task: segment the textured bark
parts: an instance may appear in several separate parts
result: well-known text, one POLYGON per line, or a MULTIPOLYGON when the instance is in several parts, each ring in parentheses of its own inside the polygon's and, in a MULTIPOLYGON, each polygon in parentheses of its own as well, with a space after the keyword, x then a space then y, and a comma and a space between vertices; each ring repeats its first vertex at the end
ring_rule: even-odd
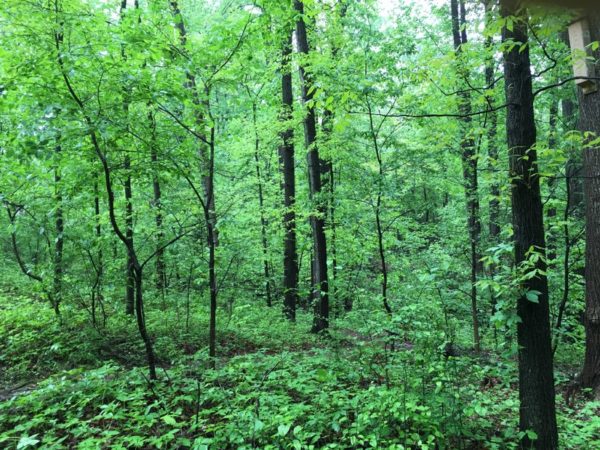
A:
MULTIPOLYGON (((521 48, 517 45, 504 54, 505 89, 507 108, 506 128, 509 152, 512 208, 512 218, 514 234, 515 260, 517 266, 528 260, 530 251, 541 253, 534 266, 538 273, 532 278, 521 282, 522 293, 517 302, 517 312, 521 320, 517 327, 519 370, 520 425, 522 431, 533 430, 538 438, 532 441, 526 433, 521 444, 523 449, 552 450, 558 448, 558 441, 555 410, 555 396, 549 315, 548 286, 546 274, 543 210, 537 164, 536 133, 530 64, 529 47, 521 48), (524 293, 537 290, 537 302, 528 301, 524 293)), ((503 41, 526 44, 528 40, 526 14, 517 0, 502 0, 501 5, 502 17, 514 17, 513 29, 503 28, 503 41)))
MULTIPOLYGON (((299 66, 302 100, 306 110, 304 121, 305 144, 307 149, 308 175, 311 201, 315 204, 316 213, 311 215, 315 264, 315 282, 312 288, 316 297, 314 319, 312 331, 316 333, 326 330, 329 326, 329 305, 325 222, 326 211, 321 196, 321 167, 318 149, 316 143, 316 119, 313 101, 313 83, 311 75, 301 62, 299 66)), ((304 19, 304 6, 302 1, 294 0, 294 7, 297 14, 296 33, 298 52, 304 57, 308 56, 310 50, 307 36, 306 25, 304 19)))
MULTIPOLYGON (((592 388, 600 396, 600 147, 591 148, 587 145, 584 151, 584 181, 586 232, 585 276, 586 284, 586 302, 585 315, 586 345, 584 365, 582 375, 582 387, 592 388)), ((592 132, 595 139, 600 136, 600 92, 585 95, 579 89, 580 119, 579 128, 585 132, 592 132)), ((600 13, 589 14, 590 28, 593 42, 600 40, 600 13)), ((596 65, 596 71, 600 74, 600 61, 596 65)), ((594 57, 599 58, 600 52, 596 52, 594 57)))
POLYGON ((279 148, 280 165, 282 174, 283 200, 285 210, 283 218, 284 232, 283 284, 284 288, 284 314, 290 320, 295 320, 296 306, 298 298, 298 259, 296 243, 295 208, 295 161, 293 137, 293 129, 291 124, 293 104, 292 75, 290 69, 290 59, 292 51, 292 31, 288 31, 282 50, 281 75, 281 86, 282 100, 281 121, 286 125, 280 135, 282 142, 279 148))
MULTIPOLYGON (((481 231, 480 214, 480 207, 478 193, 478 157, 475 143, 472 134, 471 99, 469 91, 464 89, 459 96, 459 110, 461 115, 462 129, 461 143, 463 174, 468 217, 467 222, 470 248, 471 270, 470 280, 471 284, 471 309, 473 332, 473 342, 475 351, 480 351, 480 342, 477 297, 477 276, 480 269, 479 243, 481 231)), ((451 0, 451 15, 454 46, 457 59, 458 76, 464 78, 466 84, 469 76, 462 57, 462 46, 467 44, 466 17, 464 1, 451 0)))

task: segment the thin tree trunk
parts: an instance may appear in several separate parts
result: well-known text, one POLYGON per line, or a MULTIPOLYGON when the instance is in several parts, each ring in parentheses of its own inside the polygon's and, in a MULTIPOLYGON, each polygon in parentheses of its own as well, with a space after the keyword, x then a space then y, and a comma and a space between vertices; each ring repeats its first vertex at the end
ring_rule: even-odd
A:
MULTIPOLYGON (((125 221, 126 229, 125 235, 129 243, 128 246, 134 246, 133 225, 133 211, 132 192, 131 169, 131 165, 129 156, 126 156, 124 162, 124 169, 126 172, 126 176, 124 188, 126 205, 125 221)), ((135 295, 135 286, 133 262, 131 255, 128 253, 126 271, 126 314, 130 315, 134 315, 135 295)))
POLYGON ((159 166, 156 133, 156 119, 153 112, 149 110, 148 114, 151 130, 151 145, 150 149, 151 153, 152 173, 153 197, 153 206, 155 210, 156 238, 156 243, 157 247, 156 254, 156 289, 163 295, 166 288, 166 268, 164 258, 164 250, 163 245, 164 237, 161 186, 159 176, 160 170, 159 166))
MULTIPOLYGON (((218 244, 218 235, 215 204, 214 189, 215 124, 210 112, 210 86, 204 86, 204 99, 200 98, 194 74, 187 70, 186 75, 187 82, 185 86, 191 93, 195 109, 194 113, 196 125, 199 131, 198 135, 201 136, 198 152, 201 168, 204 199, 198 197, 202 204, 209 248, 209 279, 210 301, 209 326, 209 355, 211 360, 210 364, 214 369, 216 362, 216 321, 218 289, 216 275, 216 248, 218 244), (208 139, 206 136, 207 122, 203 114, 208 114, 211 125, 208 128, 208 139)), ((187 40, 187 33, 177 1, 173 0, 170 3, 175 20, 175 26, 178 31, 181 46, 185 48, 187 40)))
MULTIPOLYGON (((101 240, 102 234, 100 208, 100 199, 98 181, 98 174, 94 172, 94 204, 95 226, 95 233, 97 249, 96 279, 94 286, 94 303, 92 306, 92 315, 94 323, 96 322, 96 304, 100 304, 102 309, 104 310, 103 306, 103 291, 102 287, 104 267, 102 244, 101 240)), ((105 325, 106 318, 104 314, 103 317, 103 324, 105 325)))
MULTIPOLYGON (((558 440, 555 409, 555 396, 549 315, 548 283, 546 274, 543 211, 535 147, 536 141, 536 131, 529 47, 514 45, 504 55, 505 88, 507 108, 506 130, 509 152, 515 255, 515 262, 518 267, 528 260, 532 250, 540 255, 535 263, 536 275, 521 282, 522 293, 517 302, 517 313, 521 320, 517 327, 519 370, 520 430, 524 432, 530 430, 536 433, 537 439, 533 440, 526 432, 520 445, 525 449, 553 450, 558 448, 558 440), (535 294, 536 301, 530 301, 527 297, 527 292, 535 294)), ((519 0, 501 0, 501 12, 503 17, 512 19, 512 26, 503 28, 503 42, 528 44, 526 12, 522 10, 519 0)))
MULTIPOLYGON (((305 144, 307 149, 307 154, 309 186, 311 200, 315 205, 316 213, 311 214, 311 221, 315 258, 315 282, 312 288, 317 298, 312 331, 316 333, 326 330, 329 326, 329 307, 325 221, 326 211, 321 198, 321 173, 319 152, 316 143, 316 119, 313 101, 314 94, 313 89, 312 77, 302 61, 299 66, 302 101, 306 110, 304 121, 305 144)), ((296 29, 296 35, 299 54, 305 58, 309 55, 309 47, 306 26, 304 19, 304 3, 300 0, 294 0, 294 7, 297 14, 296 29)))
MULTIPOLYGON (((54 34, 57 62, 67 91, 81 113, 95 152, 102 165, 107 196, 109 217, 113 231, 127 249, 128 259, 131 259, 137 291, 135 298, 136 319, 141 337, 145 346, 150 380, 156 380, 156 362, 152 342, 147 332, 144 315, 142 285, 143 287, 142 272, 142 267, 138 260, 133 243, 122 231, 117 222, 115 208, 115 199, 112 182, 110 166, 97 138, 93 121, 87 111, 84 103, 75 91, 62 55, 63 34, 58 30, 54 34)), ((58 2, 55 7, 55 13, 57 17, 57 22, 60 22, 58 2)))
MULTIPOLYGON (((566 193, 566 203, 563 220, 564 223, 563 227, 565 251, 563 267, 563 292, 561 301, 558 312, 555 330, 560 333, 563 318, 569 296, 570 288, 570 284, 569 280, 570 274, 570 253, 572 244, 570 235, 569 222, 571 207, 570 199, 571 201, 571 178, 567 175, 565 179, 566 193)), ((557 334, 553 348, 553 354, 555 354, 558 344, 560 338, 560 334, 557 334)))
MULTIPOLYGON (((556 233, 552 230, 552 224, 557 215, 556 206, 551 206, 547 212, 549 233, 548 234, 548 261, 551 262, 556 259, 557 243, 556 233)), ((549 130, 548 145, 551 150, 555 150, 557 142, 556 135, 557 131, 558 109, 558 100, 553 100, 550 106, 549 117, 549 130)), ((552 197, 554 196, 557 183, 555 178, 551 178, 549 181, 549 186, 552 197)))
MULTIPOLYGON (((468 90, 463 90, 459 97, 459 109, 462 116, 462 137, 461 141, 463 174, 467 204, 468 218, 467 222, 470 246, 471 272, 470 280, 471 284, 471 307, 473 331, 473 340, 475 351, 480 352, 480 342, 477 297, 477 275, 480 268, 480 260, 478 248, 481 231, 481 227, 479 215, 478 180, 478 158, 474 140, 472 136, 471 98, 468 90)), ((451 0, 451 12, 454 46, 457 59, 458 75, 466 80, 469 76, 464 63, 462 54, 463 46, 467 44, 467 36, 465 18, 466 14, 464 1, 451 0)))
POLYGON ((59 143, 55 148, 55 155, 56 159, 54 172, 55 204, 55 231, 56 235, 54 249, 54 259, 53 263, 54 267, 53 282, 53 299, 55 312, 58 316, 62 297, 63 261, 64 235, 63 203, 60 162, 62 149, 59 143))
POLYGON ((271 283, 269 263, 269 256, 267 236, 267 230, 268 224, 265 215, 264 204, 263 183, 260 164, 260 142, 257 125, 257 110, 256 101, 254 101, 252 106, 253 112, 253 124, 255 136, 255 141, 254 156, 256 169, 257 183, 258 189, 259 209, 261 229, 261 240, 263 255, 263 269, 265 280, 265 291, 267 306, 272 307, 271 287, 271 283))
POLYGON ((383 305, 385 310, 388 315, 392 315, 392 310, 389 303, 387 295, 388 285, 388 273, 387 264, 385 256, 384 237, 384 232, 381 219, 384 178, 385 175, 381 150, 379 146, 378 137, 373 121, 373 116, 371 106, 368 97, 366 97, 367 108, 369 117, 370 134, 372 140, 378 167, 377 192, 375 210, 375 217, 379 257, 380 259, 382 282, 381 286, 383 305))

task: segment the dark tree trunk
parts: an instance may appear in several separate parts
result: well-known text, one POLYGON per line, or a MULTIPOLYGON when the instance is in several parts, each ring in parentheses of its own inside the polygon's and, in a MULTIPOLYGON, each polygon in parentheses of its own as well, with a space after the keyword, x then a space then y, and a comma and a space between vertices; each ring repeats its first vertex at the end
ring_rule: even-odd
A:
MULTIPOLYGON (((529 260, 531 250, 539 254, 534 267, 538 272, 533 278, 522 280, 521 287, 523 293, 517 301, 517 313, 521 320, 517 327, 519 358, 520 427, 522 431, 533 430, 538 436, 534 441, 525 433, 521 444, 523 449, 552 450, 558 448, 558 441, 555 410, 555 396, 549 315, 548 285, 546 274, 543 211, 535 147, 536 141, 536 131, 529 47, 522 48, 517 44, 504 54, 504 67, 507 110, 506 128, 509 151, 513 228, 514 232, 515 262, 518 266, 529 260), (529 291, 535 293, 536 301, 529 301, 526 295, 529 291)), ((514 18, 512 29, 503 27, 503 43, 513 42, 527 44, 527 17, 518 0, 502 0, 501 5, 502 16, 514 18)))
MULTIPOLYGON (((600 148, 587 145, 584 151, 584 185, 586 228, 586 252, 585 261, 586 300, 585 317, 586 345, 584 365, 582 375, 582 383, 583 387, 595 389, 596 395, 600 395, 600 148)), ((594 138, 600 137, 600 90, 586 95, 579 89, 580 120, 579 127, 581 131, 594 133, 594 138)), ((600 40, 600 13, 594 13, 589 16, 591 37, 593 42, 600 40)), ((594 55, 597 61, 600 60, 600 52, 596 51, 594 55)), ((596 62, 596 72, 600 74, 600 63, 596 62)))
POLYGON ((55 187, 55 232, 56 234, 54 250, 54 259, 53 264, 54 268, 53 285, 53 299, 55 312, 59 315, 59 310, 62 298, 63 261, 64 234, 63 201, 61 182, 61 171, 60 167, 61 149, 60 144, 55 147, 55 155, 56 159, 55 166, 55 187))
MULTIPOLYGON (((107 196, 109 217, 112 229, 115 234, 127 249, 128 259, 132 261, 132 266, 134 277, 134 288, 138 288, 135 297, 135 303, 134 307, 139 331, 145 346, 150 380, 156 380, 156 361, 154 356, 153 343, 147 332, 144 318, 142 266, 139 262, 132 240, 128 239, 119 226, 116 218, 115 203, 111 169, 105 154, 102 149, 95 130, 95 125, 90 116, 83 101, 76 92, 70 79, 62 54, 63 35, 59 32, 55 32, 54 36, 57 62, 66 88, 70 96, 82 115, 93 148, 102 165, 107 196)), ((60 11, 56 2, 55 7, 56 21, 60 20, 59 16, 60 11)))
MULTIPOLYGON (((475 351, 480 351, 480 342, 477 297, 477 276, 480 269, 479 242, 481 231, 481 226, 479 214, 478 181, 478 156, 473 136, 471 112, 471 99, 469 91, 464 89, 459 96, 459 107, 462 125, 462 136, 461 141, 463 173, 468 216, 467 224, 469 236, 471 263, 471 309, 473 329, 473 340, 475 351)), ((469 75, 462 57, 463 47, 467 43, 465 2, 457 0, 451 0, 451 14, 454 46, 457 59, 458 76, 464 78, 466 85, 469 75)))
MULTIPOLYGON (((126 231, 125 235, 128 241, 128 246, 134 246, 133 225, 133 211, 132 192, 131 169, 131 165, 129 156, 125 156, 124 167, 126 172, 126 176, 124 189, 126 205, 125 220, 126 231)), ((126 313, 130 315, 134 315, 135 295, 135 286, 133 262, 131 255, 128 252, 126 271, 126 313)))
POLYGON ((373 120, 372 109, 367 95, 366 101, 369 118, 369 127, 370 135, 375 153, 378 168, 377 191, 375 209, 375 218, 378 249, 381 269, 382 282, 381 286, 383 305, 385 310, 388 315, 392 315, 392 310, 389 303, 387 294, 388 288, 388 269, 385 255, 384 238, 384 231, 381 218, 382 210, 382 201, 385 175, 383 161, 380 146, 379 148, 378 135, 373 120))
MULTIPOLYGON (((304 121, 305 144, 307 149, 307 156, 310 196, 315 205, 317 214, 311 214, 311 224, 313 237, 315 264, 315 282, 312 288, 316 296, 314 320, 312 330, 316 333, 326 330, 329 326, 329 307, 325 221, 326 211, 321 196, 321 167, 318 149, 316 143, 316 120, 313 102, 313 86, 311 74, 307 71, 303 62, 299 66, 301 85, 302 100, 306 110, 304 121)), ((302 1, 294 0, 294 7, 297 14, 296 33, 298 52, 304 57, 309 56, 309 47, 306 26, 304 18, 304 6, 302 1)))
POLYGON ((293 128, 291 123, 293 106, 292 76, 290 68, 290 61, 292 50, 292 33, 288 30, 282 50, 281 76, 282 107, 280 120, 286 124, 281 134, 282 143, 279 148, 279 153, 285 209, 283 218, 284 232, 284 255, 283 268, 284 275, 283 279, 284 291, 284 314, 290 320, 295 320, 296 308, 298 297, 298 258, 296 245, 295 204, 295 161, 293 137, 293 128))
MULTIPOLYGON (((96 324, 96 308, 99 304, 103 311, 103 291, 102 287, 104 268, 102 244, 102 233, 100 209, 100 198, 98 182, 98 174, 94 172, 94 205, 95 227, 95 232, 97 251, 96 278, 93 289, 92 302, 92 319, 94 324, 96 324)), ((103 324, 106 322, 106 318, 103 314, 104 319, 103 324)))

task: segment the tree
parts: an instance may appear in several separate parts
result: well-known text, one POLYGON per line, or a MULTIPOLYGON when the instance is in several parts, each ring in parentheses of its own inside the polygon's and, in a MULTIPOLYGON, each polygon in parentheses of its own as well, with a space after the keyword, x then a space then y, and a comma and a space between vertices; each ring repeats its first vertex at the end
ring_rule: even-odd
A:
MULTIPOLYGON (((585 313, 586 347, 584 363, 581 380, 584 387, 594 389, 600 396, 600 139, 600 90, 586 94, 578 88, 579 107, 580 113, 579 129, 587 134, 584 152, 584 181, 585 203, 586 233, 585 278, 586 283, 585 296, 586 300, 585 313)), ((588 16, 591 37, 592 41, 600 42, 600 13, 592 12, 588 16)), ((596 68, 600 70, 600 53, 596 51, 594 55, 596 68)))
POLYGON ((281 54, 281 106, 280 119, 283 128, 280 134, 281 142, 279 148, 280 168, 282 175, 283 199, 284 212, 283 216, 284 234, 283 280, 284 296, 284 314, 290 320, 295 320, 297 299, 298 299, 298 259, 296 245, 296 226, 295 199, 296 195, 295 176, 295 152, 293 138, 293 127, 291 123, 293 107, 293 97, 291 65, 292 43, 292 31, 285 26, 281 54))
POLYGON ((507 107, 506 120, 507 140, 509 151, 514 249, 515 262, 519 271, 525 271, 520 278, 520 292, 517 304, 517 313, 520 319, 517 329, 519 368, 520 428, 525 433, 522 440, 522 447, 549 450, 558 448, 558 441, 555 411, 555 398, 549 314, 549 300, 546 270, 543 213, 536 153, 536 130, 530 56, 528 44, 527 15, 519 0, 502 0, 501 13, 505 23, 503 29, 505 90, 507 107), (528 434, 528 429, 535 433, 535 440, 528 434))
POLYGON ((326 211, 321 193, 322 182, 321 175, 321 161, 316 141, 316 116, 314 102, 314 87, 311 73, 306 66, 310 50, 305 19, 304 3, 300 0, 294 0, 294 8, 297 14, 296 25, 296 35, 299 54, 305 57, 299 64, 302 100, 306 110, 304 120, 305 145, 307 149, 307 154, 309 189, 315 210, 311 215, 311 223, 313 238, 314 264, 314 284, 312 288, 316 299, 314 320, 312 330, 316 333, 326 330, 329 326, 329 309, 327 259, 325 224, 326 211))
MULTIPOLYGON (((475 350, 480 351, 480 342, 477 297, 477 274, 480 266, 479 245, 481 230, 481 224, 479 214, 478 179, 478 156, 471 126, 472 119, 471 115, 472 109, 470 91, 464 88, 459 95, 459 109, 462 116, 461 145, 464 183, 468 215, 467 226, 469 235, 471 267, 471 307, 473 330, 473 341, 475 350)), ((465 81, 460 85, 469 84, 469 75, 465 68, 465 63, 462 56, 463 47, 467 45, 466 14, 464 1, 451 0, 451 13, 454 47, 458 62, 457 67, 458 76, 465 81)))

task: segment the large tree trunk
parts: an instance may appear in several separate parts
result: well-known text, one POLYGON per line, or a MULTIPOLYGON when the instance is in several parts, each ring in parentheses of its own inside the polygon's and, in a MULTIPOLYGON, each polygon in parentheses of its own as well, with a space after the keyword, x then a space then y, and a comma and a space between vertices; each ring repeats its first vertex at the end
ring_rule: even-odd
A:
MULTIPOLYGON (((549 315, 548 285, 546 274, 543 211, 535 147, 536 133, 530 64, 529 47, 524 48, 514 44, 510 51, 505 51, 504 66, 507 113, 506 125, 509 154, 515 254, 515 261, 518 267, 529 260, 532 251, 540 256, 533 264, 537 274, 529 279, 522 279, 521 285, 522 293, 517 302, 517 311, 521 321, 517 327, 519 354, 520 427, 522 431, 532 430, 538 437, 534 440, 526 433, 522 440, 522 448, 542 450, 558 449, 558 441, 555 410, 555 396, 549 315), (528 300, 526 293, 535 301, 528 300)), ((512 27, 505 26, 503 30, 503 42, 528 43, 527 17, 518 0, 502 0, 501 5, 502 17, 513 17, 512 27)))
POLYGON ((292 50, 292 33, 288 31, 282 50, 281 76, 282 107, 280 120, 286 124, 281 134, 282 143, 279 148, 279 153, 285 208, 283 219, 284 229, 284 275, 283 279, 284 291, 284 314, 290 320, 295 320, 296 307, 298 296, 298 258, 296 244, 295 206, 295 161, 293 137, 293 128, 290 122, 292 118, 293 102, 292 76, 290 68, 290 61, 292 50))
MULTIPOLYGON (((585 358, 582 376, 582 386, 596 390, 596 395, 600 395, 600 150, 599 146, 591 147, 587 145, 584 151, 584 184, 586 228, 586 254, 585 258, 586 302, 585 315, 586 345, 585 358)), ((594 133, 594 138, 600 137, 600 91, 585 95, 579 88, 580 119, 579 128, 584 132, 589 131, 594 133)), ((589 14, 590 29, 592 40, 596 41, 600 40, 600 13, 589 14)), ((600 74, 600 62, 596 63, 596 70, 600 74)), ((595 57, 600 61, 600 52, 595 52, 595 57)))
MULTIPOLYGON (((463 173, 468 216, 467 223, 470 247, 471 265, 471 308, 473 331, 473 341, 475 351, 480 351, 480 342, 477 297, 477 275, 480 267, 479 246, 481 227, 479 212, 480 207, 478 195, 478 157, 473 136, 471 112, 471 99, 469 91, 465 89, 459 95, 459 108, 461 116, 462 130, 461 142, 463 173)), ((466 17, 464 1, 451 0, 451 14, 454 46, 457 59, 457 68, 458 76, 464 79, 466 85, 469 75, 462 54, 462 47, 467 44, 466 17)))
MULTIPOLYGON (((311 222, 313 237, 315 265, 315 282, 312 288, 316 297, 314 319, 312 331, 316 333, 325 330, 329 327, 329 307, 325 221, 326 211, 321 198, 321 167, 319 154, 316 142, 316 120, 313 102, 313 87, 312 78, 301 61, 299 66, 302 100, 306 110, 304 121, 305 144, 307 148, 308 176, 311 200, 315 203, 316 214, 311 214, 311 222)), ((309 47, 306 26, 304 19, 304 6, 302 1, 294 0, 294 7, 297 14, 296 33, 298 52, 304 57, 309 56, 309 47)))

